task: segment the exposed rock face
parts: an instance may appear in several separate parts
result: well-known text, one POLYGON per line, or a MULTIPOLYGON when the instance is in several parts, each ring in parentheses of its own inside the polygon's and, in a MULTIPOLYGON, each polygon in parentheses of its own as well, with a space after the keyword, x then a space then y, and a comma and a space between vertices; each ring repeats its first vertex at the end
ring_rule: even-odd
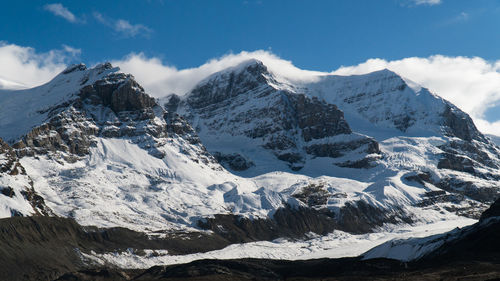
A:
POLYGON ((188 103, 192 108, 199 109, 218 104, 222 102, 229 102, 233 98, 241 94, 245 94, 246 92, 253 91, 265 84, 266 80, 265 73, 267 73, 267 67, 259 62, 252 62, 247 65, 243 71, 229 71, 202 84, 194 89, 188 99, 188 103))
POLYGON ((225 238, 233 243, 239 243, 263 240, 272 240, 280 237, 297 238, 302 238, 306 234, 312 232, 322 235, 332 232, 334 230, 340 230, 352 233, 367 233, 372 232, 374 228, 380 227, 385 223, 395 223, 402 222, 411 223, 413 219, 399 210, 385 210, 376 208, 362 202, 358 202, 353 204, 347 204, 336 213, 326 209, 317 209, 313 207, 320 203, 323 197, 314 190, 310 196, 298 197, 308 203, 311 208, 294 208, 289 206, 279 209, 273 214, 272 218, 251 220, 246 218, 234 215, 217 215, 213 218, 208 218, 198 223, 202 228, 210 230, 225 238))
MULTIPOLYGON (((453 175, 442 177, 436 185, 444 190, 455 193, 461 194, 478 201, 486 203, 490 203, 500 195, 500 191, 496 185, 490 186, 486 186, 477 182, 484 180, 495 182, 500 180, 500 175, 497 174, 500 156, 500 152, 496 146, 487 140, 481 141, 473 139, 469 141, 455 139, 438 147, 444 152, 439 156, 441 157, 437 164, 437 169, 447 169, 468 174, 476 178, 478 180, 473 180, 453 175)), ((483 137, 479 134, 474 136, 477 138, 483 137)))
POLYGON ((335 105, 325 103, 320 101, 316 98, 309 99, 304 95, 298 95, 288 94, 288 99, 291 103, 292 111, 288 111, 285 113, 290 114, 288 120, 296 119, 296 126, 302 130, 302 137, 304 141, 308 142, 314 139, 320 139, 341 134, 350 134, 352 132, 344 118, 343 112, 338 109, 335 105))
POLYGON ((476 140, 479 141, 486 141, 485 137, 478 131, 471 118, 466 114, 455 107, 447 104, 443 113, 442 114, 443 118, 443 122, 446 129, 446 133, 451 136, 457 137, 463 140, 468 141, 476 140))
POLYGON ((303 187, 301 191, 292 195, 310 207, 321 207, 326 204, 330 195, 324 188, 324 186, 317 184, 310 184, 307 186, 303 187))
MULTIPOLYGON (((185 100, 181 100, 178 96, 172 96, 165 107, 178 111, 192 122, 204 141, 210 143, 215 139, 224 135, 235 136, 246 136, 252 144, 270 151, 280 160, 287 162, 291 170, 300 170, 309 157, 340 157, 362 147, 368 146, 363 153, 379 153, 375 140, 360 135, 355 141, 348 142, 331 139, 336 136, 343 135, 351 135, 352 131, 344 118, 343 112, 335 106, 317 98, 311 98, 273 85, 281 85, 269 72, 266 66, 257 61, 248 61, 236 67, 214 75, 201 83, 191 91, 185 100)), ((224 151, 225 154, 238 154, 248 156, 242 151, 224 151)), ((220 151, 213 147, 207 148, 215 152, 220 151)), ((248 159, 254 163, 256 159, 248 159)))
POLYGON ((127 75, 122 73, 115 73, 109 75, 103 80, 98 81, 91 85, 85 87, 81 90, 80 95, 82 99, 88 99, 91 104, 96 105, 100 104, 110 108, 116 113, 123 111, 129 111, 142 110, 147 108, 151 108, 157 105, 154 99, 145 93, 143 88, 133 79, 131 75, 127 75))
POLYGON ((1 205, 0 208, 0 215, 5 216, 9 211, 11 216, 44 215, 53 215, 52 211, 46 206, 43 198, 36 193, 33 187, 33 182, 30 177, 26 174, 24 167, 20 164, 14 151, 10 146, 1 139, 0 140, 0 198, 1 205))
POLYGON ((331 143, 321 144, 317 144, 311 145, 305 148, 308 153, 317 157, 327 157, 336 158, 342 156, 347 152, 349 152, 359 148, 364 148, 363 152, 369 154, 376 154, 380 153, 379 147, 377 142, 373 139, 369 138, 364 138, 359 140, 348 142, 331 143))
MULTIPOLYGON (((47 109, 49 120, 43 124, 33 129, 13 146, 16 152, 20 156, 46 155, 48 153, 60 154, 66 161, 73 162, 79 157, 89 154, 89 148, 95 145, 96 137, 113 138, 129 138, 153 155, 160 158, 165 155, 156 148, 162 144, 161 138, 179 137, 191 144, 200 146, 200 154, 192 157, 200 156, 201 160, 208 163, 216 161, 204 149, 201 145, 198 137, 192 127, 178 114, 167 112, 158 105, 154 98, 150 97, 131 75, 120 73, 110 73, 94 83, 83 87, 73 99, 47 109)), ((84 67, 76 66, 65 70, 66 74, 75 71, 85 71, 84 67)), ((112 69, 110 63, 99 66, 97 70, 102 71, 112 69)), ((84 82, 89 78, 84 78, 84 82)))
POLYGON ((241 155, 236 153, 232 154, 223 154, 219 152, 216 152, 212 154, 219 163, 220 163, 225 167, 235 171, 243 171, 255 165, 254 163, 246 159, 242 156, 241 155))
POLYGON ((443 158, 439 161, 438 166, 439 169, 449 169, 474 174, 475 171, 473 167, 473 161, 468 158, 462 157, 449 153, 445 153, 444 155, 443 153, 443 158))

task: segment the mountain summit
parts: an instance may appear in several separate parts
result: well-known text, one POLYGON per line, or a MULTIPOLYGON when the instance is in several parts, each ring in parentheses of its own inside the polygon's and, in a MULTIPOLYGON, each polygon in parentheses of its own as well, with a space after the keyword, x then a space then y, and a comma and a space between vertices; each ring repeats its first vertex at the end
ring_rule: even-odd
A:
POLYGON ((108 63, 89 68, 82 64, 70 66, 47 84, 35 88, 15 91, 0 91, 0 136, 2 140, 2 179, 7 187, 1 193, 5 208, 1 216, 22 215, 54 215, 73 218, 80 224, 103 227, 120 226, 149 233, 210 230, 231 243, 289 237, 301 237, 310 232, 325 234, 337 229, 361 234, 392 225, 412 225, 464 218, 476 218, 499 193, 497 183, 500 178, 500 150, 477 130, 469 116, 447 101, 387 70, 356 76, 321 75, 308 82, 291 82, 276 75, 259 60, 250 60, 211 75, 196 85, 189 93, 157 99, 150 97, 132 75, 123 73, 108 63))

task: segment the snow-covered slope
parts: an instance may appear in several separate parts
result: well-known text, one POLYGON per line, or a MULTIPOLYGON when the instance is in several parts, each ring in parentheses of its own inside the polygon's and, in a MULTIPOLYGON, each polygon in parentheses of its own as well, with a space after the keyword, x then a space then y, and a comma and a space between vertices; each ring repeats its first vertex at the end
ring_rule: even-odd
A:
POLYGON ((317 82, 302 84, 303 89, 298 90, 318 97, 336 105, 344 111, 350 124, 355 130, 375 136, 379 139, 396 134, 403 134, 407 136, 443 135, 456 137, 466 140, 484 140, 483 136, 479 133, 469 116, 447 101, 431 93, 426 89, 404 79, 392 71, 382 70, 364 75, 342 76, 331 75, 321 76, 317 82), (400 132, 391 132, 390 129, 394 129, 400 132))
MULTIPOLYGON (((88 70, 84 65, 73 65, 48 83, 37 88, 15 91, 0 91, 0 135, 12 148, 33 184, 34 190, 45 199, 45 203, 56 215, 72 217, 83 225, 122 226, 143 231, 200 230, 200 226, 229 237, 238 231, 260 234, 247 239, 266 239, 284 233, 302 234, 313 231, 323 234, 335 229, 357 232, 377 231, 389 224, 429 223, 466 216, 475 218, 497 193, 499 150, 479 133, 468 116, 452 105, 423 89, 413 88, 393 72, 384 71, 362 76, 344 77, 336 76, 318 77, 314 83, 293 83, 275 76, 259 61, 251 60, 208 77, 185 96, 171 96, 160 101, 150 97, 132 77, 105 63, 88 70), (291 232, 278 232, 287 226, 291 232)), ((32 214, 28 202, 23 214, 32 214)))
MULTIPOLYGON (((317 209, 324 208, 338 212, 339 217, 345 217, 346 207, 362 210, 365 205, 390 212, 399 209, 397 218, 389 216, 382 221, 390 222, 433 219, 425 212, 448 213, 477 217, 485 207, 484 202, 490 202, 499 192, 497 187, 499 155, 499 149, 478 131, 469 116, 445 100, 387 70, 356 76, 320 76, 312 82, 303 83, 291 82, 274 75, 259 61, 252 60, 214 74, 198 84, 191 92, 182 97, 172 96, 165 99, 166 108, 181 114, 193 125, 207 149, 217 157, 223 165, 234 173, 246 177, 281 171, 312 177, 328 176, 317 180, 309 179, 293 186, 295 197, 314 194, 315 200, 304 199, 317 209), (355 181, 358 188, 339 188, 339 178, 348 178, 355 181), (329 109, 337 114, 338 118, 330 118, 329 109), (416 206, 418 212, 409 211, 416 206)), ((379 218, 379 213, 371 210, 369 214, 379 218)), ((365 209, 356 216, 367 215, 365 209)))

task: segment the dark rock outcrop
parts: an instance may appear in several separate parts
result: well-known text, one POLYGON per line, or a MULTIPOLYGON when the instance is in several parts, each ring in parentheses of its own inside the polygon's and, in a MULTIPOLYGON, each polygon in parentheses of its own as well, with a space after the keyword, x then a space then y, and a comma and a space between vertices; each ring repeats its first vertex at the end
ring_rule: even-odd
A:
POLYGON ((342 156, 351 151, 355 150, 359 148, 364 148, 363 152, 367 154, 380 153, 379 146, 377 142, 374 139, 366 137, 355 141, 347 142, 329 143, 319 144, 315 144, 305 147, 306 152, 316 157, 326 157, 337 158, 342 156))
POLYGON ((370 233, 377 227, 381 227, 384 223, 397 223, 401 222, 412 223, 412 218, 401 210, 395 210, 380 209, 369 205, 361 201, 353 203, 347 203, 336 212, 319 206, 326 200, 321 188, 317 186, 309 186, 301 193, 296 194, 295 197, 307 204, 309 208, 303 207, 294 208, 290 206, 278 209, 273 213, 271 218, 261 219, 250 219, 231 214, 219 215, 199 221, 199 226, 204 229, 210 230, 220 235, 232 243, 239 243, 263 240, 271 240, 283 237, 297 239, 304 238, 306 234, 312 232, 322 235, 329 233, 336 229, 352 233, 370 233))
POLYGON ((500 199, 498 200, 497 200, 485 211, 483 213, 480 218, 480 221, 482 221, 486 219, 494 217, 499 217, 500 219, 500 199))
POLYGON ((476 140, 481 141, 485 141, 486 139, 477 129, 472 120, 469 116, 455 107, 447 104, 445 109, 442 114, 444 125, 446 129, 446 133, 451 136, 457 137, 463 140, 468 141, 476 140))
POLYGON ((199 109, 215 105, 228 100, 237 96, 256 89, 267 81, 265 76, 268 72, 267 67, 260 62, 256 61, 248 64, 243 70, 237 72, 233 71, 227 72, 208 80, 207 82, 195 88, 189 96, 187 101, 192 108, 199 109))
MULTIPOLYGON (((0 157, 5 159, 0 162, 0 177, 10 177, 13 181, 28 182, 20 190, 18 189, 19 194, 15 192, 11 186, 0 186, 0 196, 6 196, 15 200, 15 197, 20 197, 31 205, 35 216, 53 215, 52 210, 46 206, 44 199, 34 190, 33 182, 27 174, 25 169, 19 162, 15 152, 10 146, 1 139, 0 140, 0 157)), ((22 216, 23 214, 14 208, 11 207, 11 214, 14 216, 22 216)))
POLYGON ((101 80, 91 85, 82 88, 79 95, 83 99, 88 99, 90 103, 95 105, 99 104, 111 108, 116 113, 123 111, 130 111, 141 110, 153 107, 157 105, 154 99, 145 93, 143 88, 135 81, 131 75, 120 73, 114 73, 107 76, 105 80, 101 80))
POLYGON ((255 165, 253 162, 247 159, 239 154, 235 153, 229 154, 224 154, 220 152, 214 152, 212 154, 218 162, 226 168, 228 168, 235 171, 242 171, 246 170, 255 165))

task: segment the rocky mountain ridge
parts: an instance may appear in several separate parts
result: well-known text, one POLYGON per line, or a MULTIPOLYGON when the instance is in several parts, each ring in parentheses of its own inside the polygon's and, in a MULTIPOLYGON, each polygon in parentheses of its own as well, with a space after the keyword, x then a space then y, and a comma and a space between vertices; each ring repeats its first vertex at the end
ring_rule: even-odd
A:
MULTIPOLYGON (((336 76, 318 77, 316 82, 294 83, 278 78, 261 62, 252 60, 208 77, 185 95, 156 99, 150 97, 131 75, 124 74, 109 64, 102 64, 90 69, 83 65, 73 65, 45 85, 33 89, 0 92, 0 137, 6 140, 19 163, 33 183, 33 189, 55 215, 73 218, 81 224, 105 227, 120 226, 151 233, 209 230, 230 240, 239 237, 246 241, 278 238, 282 235, 300 237, 311 231, 322 234, 338 229, 356 233, 372 232, 388 225, 415 224, 465 217, 477 218, 489 202, 499 194, 498 182, 499 149, 480 133, 467 115, 454 106, 423 89, 413 88, 393 72, 383 71, 361 76, 336 76)), ((21 214, 27 215, 36 213, 32 207, 21 214)), ((29 199, 25 198, 24 206, 34 206, 29 199)), ((13 204, 8 210, 19 210, 13 204)))

